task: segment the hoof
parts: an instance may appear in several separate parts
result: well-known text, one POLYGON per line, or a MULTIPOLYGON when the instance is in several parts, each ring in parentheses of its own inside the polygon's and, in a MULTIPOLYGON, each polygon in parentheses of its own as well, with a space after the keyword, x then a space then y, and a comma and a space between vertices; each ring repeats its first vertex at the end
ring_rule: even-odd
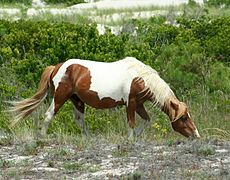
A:
POLYGON ((91 136, 88 130, 87 129, 83 129, 82 131, 82 135, 85 137, 91 137, 91 136))
POLYGON ((38 135, 37 135, 39 139, 42 139, 46 138, 47 135, 46 130, 42 129, 39 133, 38 131, 38 135))
POLYGON ((128 137, 128 141, 132 143, 134 143, 136 140, 136 135, 134 129, 130 129, 130 132, 128 137))
POLYGON ((37 139, 44 139, 46 136, 46 134, 42 134, 41 132, 38 132, 36 136, 37 139))

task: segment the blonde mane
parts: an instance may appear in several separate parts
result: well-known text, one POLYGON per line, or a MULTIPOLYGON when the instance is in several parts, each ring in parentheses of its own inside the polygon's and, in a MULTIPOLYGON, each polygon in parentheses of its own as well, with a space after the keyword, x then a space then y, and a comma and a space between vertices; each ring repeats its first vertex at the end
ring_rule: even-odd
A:
POLYGON ((175 96, 173 92, 170 88, 168 84, 160 77, 156 70, 152 69, 150 66, 146 65, 140 61, 134 58, 130 57, 129 57, 124 60, 129 64, 128 66, 131 71, 131 69, 134 70, 137 74, 137 76, 143 79, 145 83, 146 89, 149 89, 153 95, 152 96, 153 103, 156 105, 158 105, 161 107, 163 107, 165 102, 171 97, 173 97, 175 96))

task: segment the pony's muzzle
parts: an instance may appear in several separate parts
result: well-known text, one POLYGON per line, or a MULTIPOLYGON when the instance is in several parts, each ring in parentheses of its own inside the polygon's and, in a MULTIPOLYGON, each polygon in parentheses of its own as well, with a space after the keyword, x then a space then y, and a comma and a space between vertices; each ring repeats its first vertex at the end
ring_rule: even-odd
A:
POLYGON ((193 136, 195 138, 201 138, 201 137, 197 129, 195 129, 193 136))

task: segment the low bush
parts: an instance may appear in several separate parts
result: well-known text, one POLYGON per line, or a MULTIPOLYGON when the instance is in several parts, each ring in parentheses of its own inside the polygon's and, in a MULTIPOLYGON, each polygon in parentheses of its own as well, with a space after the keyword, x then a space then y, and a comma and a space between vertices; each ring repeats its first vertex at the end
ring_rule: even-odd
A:
POLYGON ((32 0, 1 0, 2 5, 3 4, 16 3, 20 4, 21 3, 27 5, 31 5, 32 4, 32 0))
POLYGON ((230 1, 228 0, 206 0, 205 3, 210 6, 218 6, 222 5, 229 6, 230 5, 230 1))

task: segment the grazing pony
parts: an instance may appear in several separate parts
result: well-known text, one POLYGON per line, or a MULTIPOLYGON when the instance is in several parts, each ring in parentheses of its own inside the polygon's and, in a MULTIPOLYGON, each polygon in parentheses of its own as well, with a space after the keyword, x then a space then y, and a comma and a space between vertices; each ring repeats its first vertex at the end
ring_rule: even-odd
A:
POLYGON ((158 74, 155 70, 132 57, 127 57, 124 59, 111 63, 88 61, 90 60, 72 59, 55 66, 47 66, 41 77, 39 88, 33 97, 17 102, 12 102, 13 106, 10 110, 19 114, 14 118, 13 125, 30 114, 46 97, 48 90, 51 90, 53 97, 52 101, 45 115, 46 115, 43 126, 41 131, 42 135, 46 134, 49 125, 54 116, 66 101, 70 99, 74 105, 76 122, 80 125, 84 133, 87 134, 87 132, 84 121, 85 104, 98 109, 111 108, 121 105, 125 105, 126 107, 127 118, 130 129, 130 136, 139 136, 150 120, 150 118, 145 109, 143 103, 148 100, 152 102, 168 115, 174 130, 187 137, 191 136, 196 137, 200 137, 200 136, 192 120, 186 104, 178 100, 168 85, 158 74), (135 113, 139 114, 144 121, 139 127, 135 128, 135 113))

